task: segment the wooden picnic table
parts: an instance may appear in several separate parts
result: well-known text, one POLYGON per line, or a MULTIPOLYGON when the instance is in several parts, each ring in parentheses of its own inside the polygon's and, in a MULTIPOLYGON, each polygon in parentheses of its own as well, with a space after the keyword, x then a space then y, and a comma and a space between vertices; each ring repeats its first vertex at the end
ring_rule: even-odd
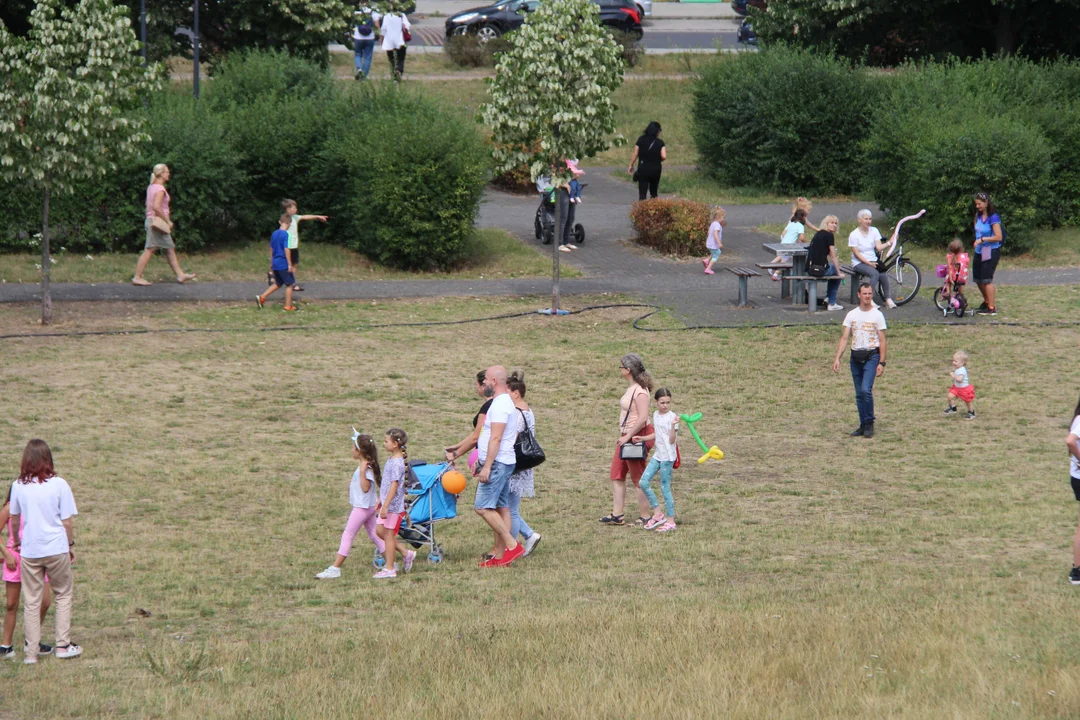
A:
MULTIPOLYGON (((763 248, 777 255, 783 254, 791 256, 792 260, 792 266, 790 270, 786 271, 782 270, 782 275, 793 275, 800 276, 806 274, 807 259, 810 243, 789 243, 769 242, 763 244, 763 248)), ((805 291, 801 286, 798 291, 805 291)), ((781 297, 785 297, 783 291, 781 297)))

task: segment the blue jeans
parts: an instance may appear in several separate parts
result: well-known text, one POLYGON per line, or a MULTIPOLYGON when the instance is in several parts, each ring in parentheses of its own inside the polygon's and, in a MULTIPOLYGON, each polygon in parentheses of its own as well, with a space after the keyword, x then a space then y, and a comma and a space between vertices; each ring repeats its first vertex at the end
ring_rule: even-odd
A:
MULTIPOLYGON (((840 279, 827 281, 827 301, 829 305, 833 305, 837 304, 837 294, 841 283, 840 279)), ((836 268, 832 264, 828 264, 823 277, 837 277, 838 275, 836 268)))
POLYGON ((659 470, 661 480, 661 490, 664 498, 666 515, 674 516, 675 512, 671 486, 672 472, 674 461, 660 461, 653 457, 649 462, 639 482, 639 487, 645 494, 653 511, 657 508, 659 504, 655 494, 651 487, 650 482, 659 470))
POLYGON ((580 182, 575 179, 571 179, 569 183, 570 191, 570 199, 576 199, 580 198, 581 188, 580 182))
POLYGON ((508 505, 511 518, 511 523, 510 534, 516 540, 519 534, 526 540, 533 535, 533 531, 520 515, 521 494, 510 491, 509 495, 509 500, 508 505))
POLYGON ((504 464, 493 460, 488 483, 483 483, 478 480, 474 504, 475 509, 497 509, 509 506, 509 478, 513 474, 515 465, 511 464, 504 464))
POLYGON ((363 73, 366 78, 370 74, 370 70, 375 42, 374 39, 368 40, 354 40, 354 61, 356 70, 363 73))
POLYGON ((879 351, 875 350, 865 362, 858 362, 852 357, 850 361, 850 367, 855 388, 856 400, 860 418, 860 424, 864 425, 875 421, 872 390, 880 357, 879 351))

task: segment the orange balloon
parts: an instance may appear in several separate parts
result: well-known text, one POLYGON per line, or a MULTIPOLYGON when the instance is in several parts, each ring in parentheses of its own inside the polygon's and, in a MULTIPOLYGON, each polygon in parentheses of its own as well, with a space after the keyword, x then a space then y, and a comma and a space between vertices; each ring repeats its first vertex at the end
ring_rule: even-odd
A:
POLYGON ((441 481, 443 488, 449 493, 457 495, 463 492, 466 488, 467 482, 464 474, 455 470, 451 470, 443 474, 441 481))

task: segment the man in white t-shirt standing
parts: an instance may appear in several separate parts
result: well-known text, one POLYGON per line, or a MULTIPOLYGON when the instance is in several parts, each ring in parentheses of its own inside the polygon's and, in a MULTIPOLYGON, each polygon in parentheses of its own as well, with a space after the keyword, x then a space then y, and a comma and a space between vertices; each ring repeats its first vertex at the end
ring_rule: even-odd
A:
POLYGON ((855 388, 856 401, 860 417, 860 425, 850 436, 873 437, 875 420, 872 391, 875 378, 882 375, 885 371, 887 350, 885 319, 881 311, 873 306, 873 289, 869 283, 862 283, 858 290, 859 307, 849 312, 843 322, 843 330, 833 363, 833 371, 839 373, 840 359, 851 336, 850 367, 855 388))
POLYGON ((495 532, 495 545, 492 557, 480 563, 480 567, 494 567, 510 564, 524 554, 524 549, 510 534, 511 521, 509 509, 509 480, 514 471, 516 460, 514 447, 519 430, 519 415, 515 408, 507 386, 508 374, 503 366, 493 366, 487 370, 483 387, 485 395, 493 398, 487 413, 477 445, 478 453, 478 481, 474 509, 495 532))

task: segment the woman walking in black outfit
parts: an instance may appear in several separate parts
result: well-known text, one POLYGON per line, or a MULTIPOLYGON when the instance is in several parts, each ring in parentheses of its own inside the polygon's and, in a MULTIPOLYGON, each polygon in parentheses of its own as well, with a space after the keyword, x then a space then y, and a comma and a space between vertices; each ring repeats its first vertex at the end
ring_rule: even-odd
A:
POLYGON ((652 120, 647 127, 644 133, 637 141, 631 157, 628 170, 638 184, 639 194, 639 200, 645 200, 647 191, 653 199, 657 197, 658 187, 662 172, 662 162, 668 159, 664 141, 659 138, 662 130, 660 123, 652 120), (637 172, 633 170, 635 161, 639 162, 637 172))

